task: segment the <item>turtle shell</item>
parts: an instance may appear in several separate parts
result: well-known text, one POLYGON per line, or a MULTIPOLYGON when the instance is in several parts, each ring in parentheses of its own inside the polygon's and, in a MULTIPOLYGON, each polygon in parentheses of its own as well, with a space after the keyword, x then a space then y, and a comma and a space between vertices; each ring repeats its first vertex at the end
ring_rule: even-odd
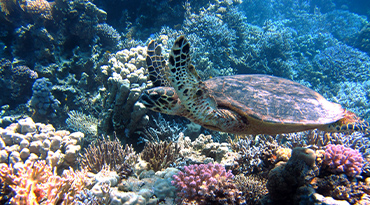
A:
POLYGON ((332 123, 344 117, 345 110, 338 104, 327 101, 323 96, 311 89, 298 83, 282 78, 265 75, 235 75, 231 76, 217 77, 204 81, 205 85, 209 88, 210 95, 214 97, 219 108, 224 108, 232 110, 243 116, 250 117, 264 122, 301 125, 320 125, 332 123))

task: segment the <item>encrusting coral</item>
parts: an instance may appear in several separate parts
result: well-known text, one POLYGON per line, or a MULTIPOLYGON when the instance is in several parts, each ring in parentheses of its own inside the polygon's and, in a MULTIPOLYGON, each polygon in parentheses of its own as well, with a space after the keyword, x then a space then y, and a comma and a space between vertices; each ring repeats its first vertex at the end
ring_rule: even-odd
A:
POLYGON ((33 205, 44 204, 52 205, 59 204, 70 204, 71 200, 73 200, 74 195, 81 191, 88 183, 88 179, 86 170, 79 171, 67 170, 64 173, 61 177, 56 174, 55 169, 53 173, 53 170, 44 160, 34 162, 28 161, 23 166, 15 168, 13 165, 0 164, 0 178, 15 191, 15 196, 10 201, 11 204, 33 205))

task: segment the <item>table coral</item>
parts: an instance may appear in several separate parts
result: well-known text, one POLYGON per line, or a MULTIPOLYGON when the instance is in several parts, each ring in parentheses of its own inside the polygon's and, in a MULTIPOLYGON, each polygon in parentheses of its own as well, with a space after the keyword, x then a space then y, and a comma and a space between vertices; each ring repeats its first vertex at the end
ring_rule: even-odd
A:
POLYGON ((223 166, 219 164, 215 164, 209 163, 210 164, 205 164, 185 166, 183 171, 178 172, 178 174, 173 176, 174 180, 172 182, 179 190, 178 195, 183 202, 191 202, 195 204, 219 203, 226 204, 233 202, 233 204, 240 204, 244 201, 241 198, 241 192, 237 189, 232 181, 234 177, 230 170, 227 172, 223 166))
POLYGON ((344 173, 348 176, 352 177, 357 175, 361 173, 363 165, 363 159, 360 152, 356 150, 349 148, 346 147, 342 145, 334 145, 330 144, 326 146, 323 163, 323 165, 327 166, 328 170, 334 173, 344 173))

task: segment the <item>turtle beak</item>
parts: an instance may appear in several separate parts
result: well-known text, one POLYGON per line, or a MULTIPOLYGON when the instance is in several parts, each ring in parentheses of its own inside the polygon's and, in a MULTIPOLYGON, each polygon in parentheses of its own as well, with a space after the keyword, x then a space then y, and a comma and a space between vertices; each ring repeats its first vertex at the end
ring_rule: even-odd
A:
POLYGON ((155 107, 155 103, 160 97, 160 96, 157 92, 153 92, 150 90, 145 90, 142 94, 139 100, 139 102, 143 103, 148 109, 155 107))

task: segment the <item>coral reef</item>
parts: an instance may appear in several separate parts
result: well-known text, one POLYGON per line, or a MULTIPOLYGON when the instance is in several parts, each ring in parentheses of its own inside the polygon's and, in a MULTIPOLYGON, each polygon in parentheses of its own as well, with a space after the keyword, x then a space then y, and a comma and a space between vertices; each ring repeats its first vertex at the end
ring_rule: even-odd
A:
MULTIPOLYGON (((0 128, 0 153, 0 163, 18 164, 19 165, 28 162, 36 161, 41 159, 46 160, 49 166, 62 168, 68 166, 75 167, 78 154, 81 148, 81 144, 85 134, 79 132, 71 133, 67 131, 63 130, 56 131, 52 125, 47 125, 39 123, 34 123, 31 118, 20 119, 17 123, 10 124, 6 129, 0 128)), ((63 169, 59 170, 63 172, 63 169)))
POLYGON ((234 177, 231 171, 226 172, 225 168, 221 165, 216 163, 216 164, 208 163, 210 164, 205 164, 185 166, 183 171, 178 172, 177 175, 173 175, 174 181, 172 182, 179 190, 178 196, 181 198, 181 203, 204 204, 212 203, 233 204, 242 204, 244 199, 241 199, 241 193, 236 187, 232 180, 234 177))
POLYGON ((256 136, 247 136, 246 139, 240 139, 235 142, 230 139, 228 140, 230 144, 233 151, 240 155, 234 160, 238 163, 232 168, 234 173, 254 174, 258 174, 267 175, 270 169, 272 169, 274 165, 276 157, 274 151, 279 147, 278 143, 275 139, 270 136, 264 135, 260 135, 256 136))
POLYGON ((132 147, 127 145, 123 147, 118 139, 113 140, 107 139, 98 140, 89 145, 89 147, 84 149, 84 153, 79 157, 79 162, 81 167, 85 168, 89 171, 96 173, 100 172, 104 166, 109 166, 110 170, 117 171, 120 175, 121 178, 125 178, 131 174, 134 168, 132 168, 137 161, 138 157, 132 147))
POLYGON ((101 43, 106 44, 109 46, 115 47, 119 47, 119 44, 121 39, 121 35, 112 27, 105 23, 104 23, 96 25, 96 29, 97 35, 100 37, 101 43))
POLYGON ((102 120, 99 126, 100 130, 106 133, 116 132, 118 136, 122 139, 123 136, 130 136, 136 131, 144 127, 148 123, 149 118, 146 114, 147 111, 144 105, 138 101, 142 91, 151 86, 147 82, 146 59, 145 61, 146 48, 139 46, 129 50, 125 49, 109 56, 108 65, 102 65, 100 68, 100 77, 104 83, 105 88, 108 92, 104 98, 104 109, 102 112, 102 120))
POLYGON ((46 116, 51 118, 56 117, 56 113, 58 108, 59 108, 60 102, 56 99, 55 98, 51 92, 51 88, 52 84, 47 78, 41 78, 36 80, 32 87, 33 94, 31 99, 30 102, 30 107, 34 109, 35 109, 35 115, 42 117, 42 116, 46 116))
POLYGON ((305 178, 308 173, 315 163, 316 156, 314 151, 310 149, 306 148, 294 148, 292 152, 291 158, 285 163, 283 163, 271 170, 268 176, 268 180, 267 184, 268 194, 265 200, 270 202, 268 204, 283 203, 293 203, 292 199, 296 199, 295 196, 298 192, 298 188, 305 185, 305 178))
POLYGON ((14 103, 16 102, 23 103, 27 102, 31 95, 31 88, 33 83, 38 77, 38 73, 24 65, 14 65, 9 60, 5 58, 0 58, 0 75, 1 73, 0 82, 0 88, 4 91, 3 96, 0 100, 0 105, 4 105, 8 104, 11 108, 15 108, 18 103, 14 103))
POLYGON ((97 129, 99 121, 94 117, 90 115, 86 115, 83 113, 75 110, 71 110, 73 111, 68 112, 68 116, 69 116, 66 121, 67 127, 72 130, 77 132, 81 132, 91 137, 96 137, 97 135, 97 129))
POLYGON ((77 171, 75 172, 71 169, 65 171, 62 177, 56 175, 52 170, 51 166, 47 165, 45 161, 36 161, 38 162, 27 161, 23 166, 15 168, 14 166, 9 166, 5 164, 0 164, 0 178, 15 191, 15 195, 9 202, 13 204, 40 204, 41 201, 45 199, 45 204, 70 204, 71 201, 76 193, 82 190, 88 183, 86 171, 77 171))
POLYGON ((335 173, 345 173, 347 176, 352 177, 360 174, 362 170, 363 164, 363 159, 360 152, 359 151, 348 148, 342 145, 332 145, 330 144, 326 146, 323 162, 323 165, 326 166, 329 171, 335 173))
POLYGON ((140 155, 142 159, 148 162, 148 168, 155 171, 160 171, 168 167, 172 164, 178 160, 179 154, 180 149, 177 143, 173 142, 162 141, 160 142, 148 142, 146 143, 144 148, 140 155))
POLYGON ((237 166, 236 160, 239 157, 237 153, 231 151, 230 147, 227 143, 222 143, 214 142, 211 135, 200 134, 193 142, 189 137, 185 137, 183 133, 180 133, 179 137, 177 142, 180 148, 179 152, 180 156, 176 163, 177 166, 180 167, 191 164, 199 164, 212 163, 216 162, 221 164, 227 167, 232 167, 237 166))
POLYGON ((235 181, 236 186, 243 194, 243 198, 245 199, 247 204, 258 204, 260 199, 265 195, 269 192, 268 191, 266 187, 267 180, 264 178, 260 177, 257 175, 248 175, 246 176, 242 174, 240 174, 235 176, 234 183, 235 181))
POLYGON ((151 141, 151 142, 170 141, 177 141, 178 138, 180 133, 185 131, 188 128, 186 128, 181 124, 183 123, 179 123, 174 120, 172 120, 172 122, 168 120, 159 113, 158 114, 150 116, 150 120, 148 124, 144 129, 143 131, 139 131, 136 133, 140 133, 140 139, 142 142, 146 142, 151 141))

